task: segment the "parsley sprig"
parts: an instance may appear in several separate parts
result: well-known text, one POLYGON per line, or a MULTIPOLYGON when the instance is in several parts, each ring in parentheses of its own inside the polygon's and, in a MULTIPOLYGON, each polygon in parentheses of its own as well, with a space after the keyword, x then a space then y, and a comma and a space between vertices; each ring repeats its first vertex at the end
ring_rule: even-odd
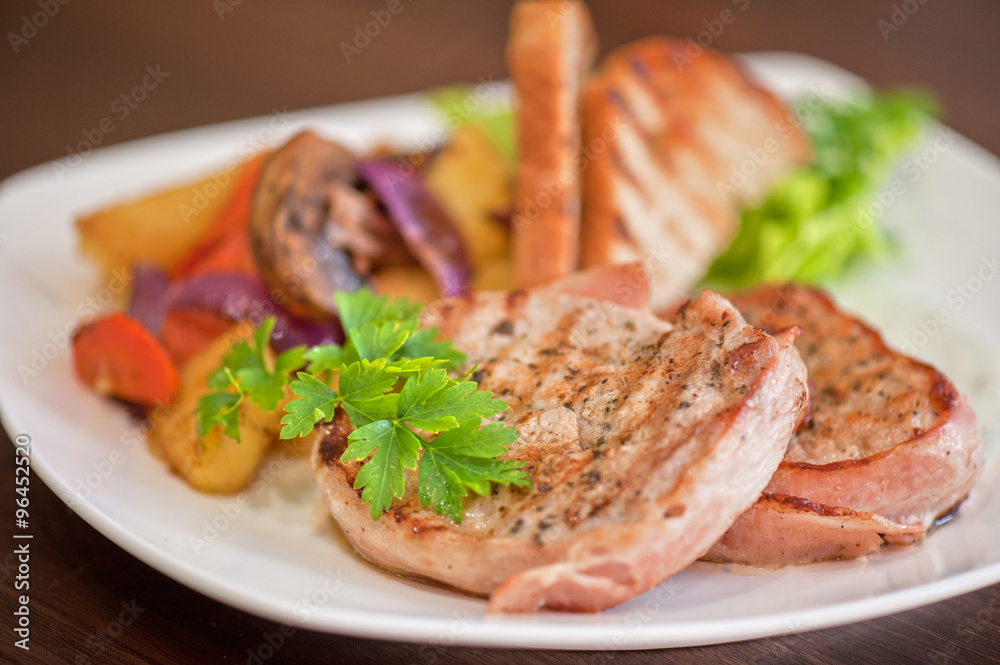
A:
POLYGON ((286 350, 275 359, 273 371, 269 369, 264 355, 276 321, 269 317, 254 332, 250 340, 240 342, 233 346, 224 358, 222 366, 209 377, 208 386, 213 389, 200 399, 196 411, 196 426, 199 437, 203 439, 215 424, 220 425, 228 436, 240 441, 240 431, 238 417, 241 406, 247 398, 267 412, 276 410, 283 396, 291 372, 303 366, 305 362, 305 348, 300 346, 286 350))
POLYGON ((419 503, 460 524, 462 517, 462 499, 471 491, 485 496, 492 483, 530 485, 521 461, 496 460, 518 436, 518 431, 495 421, 483 426, 482 421, 508 408, 505 402, 478 388, 469 373, 456 379, 448 374, 466 360, 448 341, 437 341, 438 330, 418 327, 419 307, 404 300, 391 301, 365 290, 338 293, 335 298, 346 339, 343 345, 333 344, 287 351, 277 358, 274 373, 266 371, 261 350, 271 332, 263 326, 254 336, 255 347, 236 345, 212 380, 220 387, 199 403, 199 431, 216 423, 238 429, 234 414, 245 396, 265 408, 258 399, 266 396, 274 410, 292 371, 308 364, 289 385, 294 397, 286 404, 280 437, 286 439, 308 434, 316 424, 331 421, 338 407, 344 410, 354 428, 340 460, 363 462, 354 482, 375 520, 405 491, 405 469, 417 470, 419 503))

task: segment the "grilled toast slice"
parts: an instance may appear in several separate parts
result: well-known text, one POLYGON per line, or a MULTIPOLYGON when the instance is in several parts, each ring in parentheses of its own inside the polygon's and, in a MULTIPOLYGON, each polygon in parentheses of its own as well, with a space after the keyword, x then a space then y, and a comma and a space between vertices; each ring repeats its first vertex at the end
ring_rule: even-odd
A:
POLYGON ((583 3, 572 0, 522 0, 513 6, 507 52, 508 65, 516 94, 516 120, 518 159, 513 218, 515 281, 520 288, 530 288, 550 283, 575 270, 578 262, 580 219, 580 191, 578 158, 580 141, 579 95, 584 75, 591 67, 596 56, 597 42, 588 10, 583 3))
POLYGON ((878 550, 885 542, 904 544, 919 540, 935 522, 954 513, 968 494, 982 469, 984 452, 981 428, 966 399, 946 377, 934 368, 888 348, 878 333, 856 318, 840 310, 824 293, 804 285, 767 285, 733 297, 733 302, 753 325, 774 331, 797 325, 803 332, 795 343, 806 364, 812 389, 809 416, 793 436, 786 454, 760 501, 737 521, 707 556, 711 559, 770 565, 864 555, 878 550))
POLYGON ((654 37, 627 44, 606 56, 598 72, 588 79, 582 98, 583 143, 581 157, 584 184, 581 241, 581 267, 641 261, 651 276, 653 310, 660 312, 683 298, 735 235, 739 221, 739 206, 756 202, 783 173, 811 158, 811 144, 783 103, 748 77, 732 58, 707 49, 695 57, 686 55, 687 42, 667 37, 654 37))

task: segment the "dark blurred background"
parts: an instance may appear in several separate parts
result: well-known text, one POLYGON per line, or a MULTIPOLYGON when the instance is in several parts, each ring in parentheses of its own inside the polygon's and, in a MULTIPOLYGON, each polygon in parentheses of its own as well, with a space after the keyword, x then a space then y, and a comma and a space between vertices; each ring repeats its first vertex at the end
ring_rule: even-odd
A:
MULTIPOLYGON (((402 10, 348 64, 340 44, 354 41, 355 31, 388 5, 388 0, 288 0, 266 3, 255 0, 210 0, 138 3, 124 0, 5 0, 0 6, 2 92, 0 110, 4 123, 4 144, 0 154, 0 177, 62 155, 108 114, 111 105, 141 81, 149 65, 169 74, 103 141, 108 144, 202 124, 270 113, 273 108, 298 109, 408 91, 490 75, 505 77, 504 46, 509 2, 483 2, 400 0, 402 10)), ((711 43, 723 51, 786 50, 816 55, 857 73, 879 86, 922 85, 938 93, 948 123, 995 153, 1000 153, 1000 134, 994 124, 1000 102, 1000 5, 996 0, 839 0, 835 2, 804 2, 800 0, 673 0, 666 2, 591 0, 591 6, 604 51, 641 36, 660 33, 694 37, 729 9, 736 17, 711 43)))

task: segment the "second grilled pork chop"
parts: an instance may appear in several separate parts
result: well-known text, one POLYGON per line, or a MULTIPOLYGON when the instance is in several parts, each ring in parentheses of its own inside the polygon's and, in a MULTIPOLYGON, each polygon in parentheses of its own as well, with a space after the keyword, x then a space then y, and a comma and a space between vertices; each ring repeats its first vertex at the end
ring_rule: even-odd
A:
POLYGON ((938 519, 951 514, 968 495, 983 465, 982 429, 966 400, 946 377, 934 368, 888 349, 879 335, 857 319, 839 310, 823 293, 802 285, 764 286, 735 297, 733 301, 752 324, 774 331, 798 325, 803 331, 796 343, 808 368, 812 399, 809 417, 793 437, 785 457, 759 502, 739 519, 708 555, 710 559, 769 565, 863 555, 876 551, 886 542, 905 543, 920 539, 938 519))
POLYGON ((359 554, 386 568, 436 580, 475 594, 490 595, 490 611, 533 611, 544 607, 590 612, 613 606, 649 589, 701 556, 758 496, 778 464, 806 402, 805 368, 792 346, 794 332, 773 337, 751 327, 727 301, 709 291, 682 309, 677 325, 666 324, 649 313, 549 289, 483 293, 435 302, 423 314, 423 324, 436 327, 476 364, 480 387, 502 398, 512 407, 500 416, 522 434, 509 450, 509 457, 527 461, 532 488, 495 487, 490 496, 468 498, 460 526, 419 506, 413 473, 409 472, 405 496, 374 523, 353 485, 359 465, 339 462, 351 426, 340 418, 327 427, 314 449, 313 464, 330 510, 359 554))

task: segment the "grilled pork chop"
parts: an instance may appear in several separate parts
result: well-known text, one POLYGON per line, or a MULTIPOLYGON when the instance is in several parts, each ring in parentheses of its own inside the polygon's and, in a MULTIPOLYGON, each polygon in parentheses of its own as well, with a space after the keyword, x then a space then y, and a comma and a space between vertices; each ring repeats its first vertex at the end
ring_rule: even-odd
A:
POLYGON ((936 521, 953 513, 969 493, 984 463, 981 427, 966 400, 946 377, 930 366, 888 349, 877 333, 857 319, 839 310, 823 293, 802 285, 764 286, 732 299, 750 323, 772 331, 798 325, 803 332, 796 342, 808 369, 811 388, 811 413, 794 435, 782 462, 760 500, 734 524, 708 554, 709 559, 771 565, 862 555, 877 551, 885 542, 907 543, 919 540, 936 521))
POLYGON ((603 59, 600 70, 588 80, 582 96, 584 185, 581 239, 581 267, 641 261, 652 276, 652 308, 657 312, 684 298, 715 257, 735 236, 740 205, 756 202, 788 168, 807 162, 812 152, 809 140, 784 104, 745 75, 733 59, 709 50, 693 56, 687 41, 656 36, 620 47, 603 59))
POLYGON ((646 591, 700 557, 759 495, 779 463, 806 402, 805 368, 793 347, 794 331, 773 337, 745 324, 739 312, 720 296, 707 291, 680 310, 680 321, 674 326, 645 312, 549 289, 528 292, 483 292, 430 304, 421 323, 436 327, 476 364, 479 384, 511 405, 500 418, 521 431, 507 455, 527 462, 532 488, 496 487, 489 496, 467 498, 461 526, 419 506, 414 473, 408 472, 405 495, 374 523, 353 485, 359 464, 340 462, 350 427, 341 416, 318 435, 312 459, 326 503, 358 553, 385 568, 439 581, 474 594, 490 595, 490 611, 519 612, 546 608, 597 612, 646 591))

